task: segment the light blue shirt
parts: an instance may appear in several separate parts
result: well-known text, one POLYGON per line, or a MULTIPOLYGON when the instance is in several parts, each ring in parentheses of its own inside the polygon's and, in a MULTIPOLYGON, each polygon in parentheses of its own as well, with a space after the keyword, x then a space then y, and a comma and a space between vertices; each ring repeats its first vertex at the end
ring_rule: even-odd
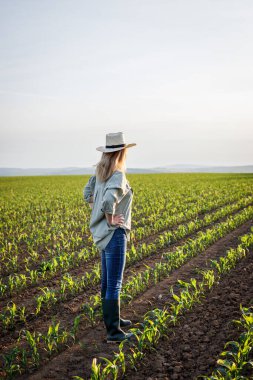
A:
POLYGON ((108 180, 104 182, 99 181, 96 177, 96 175, 91 176, 88 182, 83 189, 83 197, 86 202, 91 203, 91 197, 93 196, 94 203, 92 209, 90 222, 89 226, 94 242, 100 251, 106 247, 112 237, 114 230, 119 226, 113 226, 106 221, 105 213, 116 215, 120 214, 124 214, 124 223, 120 226, 126 230, 127 237, 127 241, 130 241, 131 219, 131 211, 133 196, 133 189, 131 188, 124 172, 116 170, 108 180))

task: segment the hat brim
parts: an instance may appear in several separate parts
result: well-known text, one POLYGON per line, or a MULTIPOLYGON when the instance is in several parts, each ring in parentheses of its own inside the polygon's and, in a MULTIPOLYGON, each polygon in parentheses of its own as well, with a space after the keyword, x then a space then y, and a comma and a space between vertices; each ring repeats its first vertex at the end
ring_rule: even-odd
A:
POLYGON ((125 144, 127 145, 123 147, 113 148, 107 148, 104 146, 97 147, 96 150, 103 152, 112 152, 120 150, 127 148, 128 148, 138 145, 135 143, 131 143, 129 144, 125 144))

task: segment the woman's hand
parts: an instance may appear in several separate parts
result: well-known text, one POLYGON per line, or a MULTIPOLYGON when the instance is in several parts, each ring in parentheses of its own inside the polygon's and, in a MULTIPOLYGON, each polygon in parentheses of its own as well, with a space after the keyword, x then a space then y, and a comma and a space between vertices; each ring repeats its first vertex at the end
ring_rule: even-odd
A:
POLYGON ((122 225, 124 222, 124 216, 123 214, 115 215, 105 213, 106 218, 109 224, 111 224, 113 226, 122 225))
POLYGON ((120 225, 124 224, 124 215, 122 214, 118 214, 120 215, 113 215, 112 218, 112 225, 120 225))

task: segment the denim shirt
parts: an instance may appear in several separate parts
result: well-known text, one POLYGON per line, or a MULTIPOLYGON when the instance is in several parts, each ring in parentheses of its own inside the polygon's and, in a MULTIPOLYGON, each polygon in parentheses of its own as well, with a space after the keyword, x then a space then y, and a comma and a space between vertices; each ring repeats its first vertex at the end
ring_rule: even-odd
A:
POLYGON ((93 206, 89 225, 91 233, 93 237, 93 241, 100 251, 106 247, 112 237, 115 229, 119 227, 119 226, 113 226, 107 222, 105 215, 107 213, 115 215, 122 214, 124 215, 124 222, 121 226, 126 231, 127 241, 130 241, 131 219, 131 209, 133 197, 133 190, 126 178, 125 173, 118 170, 116 170, 107 181, 101 182, 95 175, 91 176, 83 190, 83 197, 86 202, 90 203, 92 202, 91 198, 93 195, 93 206))

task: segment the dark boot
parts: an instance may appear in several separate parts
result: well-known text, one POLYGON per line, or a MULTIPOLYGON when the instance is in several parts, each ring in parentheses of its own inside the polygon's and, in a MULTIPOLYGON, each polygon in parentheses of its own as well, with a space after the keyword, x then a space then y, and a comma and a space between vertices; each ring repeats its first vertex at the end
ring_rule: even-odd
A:
MULTIPOLYGON (((128 327, 132 325, 132 324, 131 320, 124 319, 120 317, 120 327, 128 327)), ((103 300, 105 297, 104 293, 101 293, 101 300, 103 303, 103 300)))
POLYGON ((107 343, 115 343, 120 342, 127 339, 131 339, 134 335, 133 333, 125 333, 120 327, 120 303, 119 299, 108 299, 102 298, 103 317, 107 331, 107 343))
POLYGON ((120 318, 120 327, 127 327, 132 325, 132 324, 131 320, 127 320, 127 319, 120 318))

